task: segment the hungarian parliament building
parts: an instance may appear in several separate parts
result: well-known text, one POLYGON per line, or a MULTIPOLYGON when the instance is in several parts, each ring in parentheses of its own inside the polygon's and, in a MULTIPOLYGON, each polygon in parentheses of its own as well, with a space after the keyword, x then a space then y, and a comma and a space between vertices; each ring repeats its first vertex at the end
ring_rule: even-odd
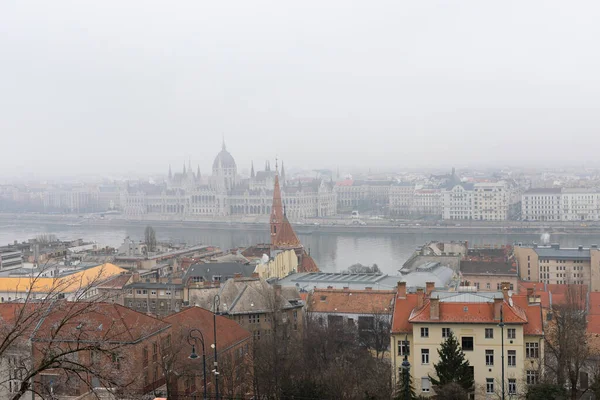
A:
POLYGON ((198 216, 260 215, 270 215, 276 173, 279 174, 283 203, 288 217, 293 220, 314 217, 324 217, 336 215, 337 203, 333 182, 322 179, 306 179, 286 180, 283 162, 279 173, 277 164, 273 170, 267 161, 264 170, 255 172, 253 164, 249 179, 238 176, 236 162, 223 143, 222 149, 215 158, 212 168, 212 177, 202 177, 199 169, 194 173, 189 162, 181 172, 173 174, 170 167, 167 181, 161 184, 144 183, 130 184, 122 191, 120 201, 124 214, 131 218, 141 218, 160 215, 187 218, 198 216))

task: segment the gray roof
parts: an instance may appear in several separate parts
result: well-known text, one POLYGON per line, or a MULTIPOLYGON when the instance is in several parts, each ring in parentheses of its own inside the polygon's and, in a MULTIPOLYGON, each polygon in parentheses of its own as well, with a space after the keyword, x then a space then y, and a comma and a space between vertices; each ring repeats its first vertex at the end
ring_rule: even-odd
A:
POLYGON ((434 282, 435 287, 444 288, 451 282, 454 272, 451 268, 443 266, 439 266, 426 271, 416 271, 401 275, 373 274, 326 273, 325 272, 307 273, 299 273, 291 274, 277 282, 285 287, 296 287, 301 290, 311 290, 314 288, 327 288, 330 286, 337 289, 341 289, 345 287, 356 290, 363 290, 367 287, 378 290, 392 290, 396 288, 399 281, 403 281, 407 283, 407 287, 425 287, 426 282, 434 282))
MULTIPOLYGON (((213 311, 213 296, 218 292, 220 301, 219 306, 219 310, 228 314, 245 314, 271 312, 274 306, 272 294, 274 294, 274 288, 263 279, 257 278, 238 278, 227 280, 219 289, 211 288, 198 291, 200 295, 194 298, 194 304, 209 310, 213 311), (201 293, 205 291, 211 295, 206 296, 201 293)), ((291 309, 303 306, 299 293, 295 288, 282 288, 280 297, 276 301, 281 304, 283 309, 291 309)))
POLYGON ((222 149, 217 155, 213 163, 213 170, 220 168, 220 167, 225 168, 236 168, 236 164, 234 159, 230 153, 226 149, 224 144, 222 149))
POLYGON ((512 275, 517 276, 517 272, 516 267, 513 266, 512 263, 504 262, 495 262, 473 261, 460 261, 460 269, 461 273, 465 274, 478 275, 512 275))
POLYGON ((195 264, 190 266, 183 277, 183 282, 187 282, 191 277, 201 277, 205 281, 212 281, 215 275, 221 276, 221 282, 234 277, 236 273, 240 273, 245 277, 251 277, 255 269, 255 265, 244 264, 231 262, 227 263, 217 263, 195 264))
POLYGON ((538 247, 534 249, 538 255, 539 258, 560 259, 581 260, 590 259, 590 248, 585 248, 581 250, 575 248, 563 248, 565 249, 558 248, 542 247, 538 247))
POLYGON ((504 298, 503 292, 454 292, 434 291, 431 293, 431 297, 440 299, 440 302, 444 302, 449 303, 453 302, 462 303, 489 303, 494 302, 494 299, 500 299, 504 298))
POLYGON ((18 268, 6 270, 0 272, 0 277, 13 277, 24 276, 28 277, 41 275, 39 277, 64 277, 102 265, 102 263, 94 262, 82 262, 72 266, 67 266, 56 263, 49 263, 45 265, 39 265, 33 268, 23 266, 18 268), (42 275, 45 273, 50 273, 52 270, 52 275, 42 275), (57 268, 58 268, 58 273, 54 274, 57 268))

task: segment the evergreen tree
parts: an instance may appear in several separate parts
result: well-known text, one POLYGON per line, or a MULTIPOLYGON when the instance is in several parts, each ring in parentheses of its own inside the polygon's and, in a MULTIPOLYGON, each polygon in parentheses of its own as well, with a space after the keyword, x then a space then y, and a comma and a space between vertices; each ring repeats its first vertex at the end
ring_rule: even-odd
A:
POLYGON ((397 388, 395 393, 394 400, 413 400, 417 398, 413 384, 411 373, 407 374, 403 371, 401 371, 397 388), (408 397, 406 397, 406 388, 408 385, 408 397), (408 375, 408 379, 405 378, 408 375))
POLYGON ((457 339, 451 331, 447 339, 443 342, 438 350, 440 360, 434 367, 436 372, 437 378, 429 376, 431 381, 434 386, 443 386, 449 383, 455 383, 459 385, 467 391, 471 391, 474 385, 474 379, 472 370, 459 344, 457 339))

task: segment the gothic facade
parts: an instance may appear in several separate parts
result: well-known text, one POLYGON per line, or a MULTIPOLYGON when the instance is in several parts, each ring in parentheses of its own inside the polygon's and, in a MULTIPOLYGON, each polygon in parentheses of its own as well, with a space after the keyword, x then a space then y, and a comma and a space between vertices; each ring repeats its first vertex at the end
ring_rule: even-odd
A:
POLYGON ((182 172, 173 174, 170 167, 167 181, 160 184, 139 183, 127 185, 121 194, 121 203, 124 214, 132 218, 142 218, 146 216, 168 216, 180 218, 186 218, 214 216, 249 215, 270 215, 276 175, 282 184, 281 188, 282 200, 288 217, 293 220, 315 217, 334 216, 337 211, 336 194, 333 189, 333 183, 320 179, 302 179, 286 181, 285 170, 282 162, 280 173, 277 165, 272 170, 270 162, 266 162, 264 171, 255 171, 252 163, 250 177, 244 179, 238 175, 236 161, 223 144, 213 163, 212 175, 208 177, 201 176, 199 166, 194 174, 190 162, 183 166, 182 172))

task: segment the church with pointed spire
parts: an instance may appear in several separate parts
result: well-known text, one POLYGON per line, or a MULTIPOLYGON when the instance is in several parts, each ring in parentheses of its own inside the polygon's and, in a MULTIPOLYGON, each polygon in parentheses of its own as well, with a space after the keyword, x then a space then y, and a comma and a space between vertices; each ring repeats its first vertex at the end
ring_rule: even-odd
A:
POLYGON ((270 220, 271 258, 278 252, 292 250, 295 252, 297 259, 297 272, 319 272, 319 269, 312 258, 306 251, 294 230, 287 216, 286 209, 282 197, 279 181, 279 174, 276 166, 272 205, 271 210, 270 220))
MULTIPOLYGON (((249 175, 239 175, 236 162, 223 140, 220 151, 212 162, 212 175, 202 175, 198 164, 195 173, 190 159, 183 163, 181 172, 175 171, 169 165, 167 178, 163 184, 129 184, 122 194, 123 210, 128 217, 142 216, 147 214, 174 215, 182 218, 204 216, 272 216, 272 202, 274 193, 279 193, 280 209, 286 208, 286 217, 296 221, 306 218, 333 216, 337 211, 336 195, 331 182, 321 179, 297 177, 291 180, 287 179, 283 161, 280 172, 277 160, 273 169, 270 161, 266 160, 264 170, 256 170, 252 160, 249 175)), ((278 215, 279 221, 283 221, 283 215, 278 215)))

